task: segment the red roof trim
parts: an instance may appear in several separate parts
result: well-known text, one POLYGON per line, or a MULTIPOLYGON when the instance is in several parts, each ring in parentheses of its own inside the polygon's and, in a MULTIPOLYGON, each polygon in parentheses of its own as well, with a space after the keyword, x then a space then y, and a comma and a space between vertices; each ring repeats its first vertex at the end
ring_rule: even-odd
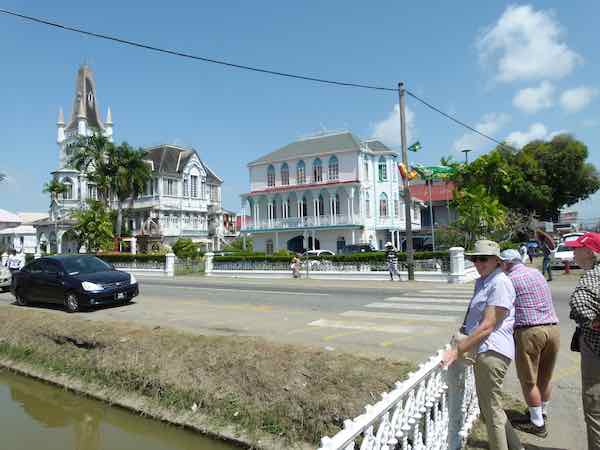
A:
MULTIPOLYGON (((448 182, 446 183, 442 182, 440 183, 434 183, 431 187, 431 201, 448 201, 453 199, 453 193, 456 188, 454 182, 448 182)), ((410 191, 412 196, 422 201, 427 202, 430 200, 429 189, 426 184, 420 184, 418 185, 410 185, 410 191)))

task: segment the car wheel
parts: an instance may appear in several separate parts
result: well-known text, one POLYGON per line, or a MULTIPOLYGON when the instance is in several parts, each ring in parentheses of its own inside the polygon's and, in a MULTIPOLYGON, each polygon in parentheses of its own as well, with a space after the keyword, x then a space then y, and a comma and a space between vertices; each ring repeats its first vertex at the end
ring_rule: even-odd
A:
POLYGON ((16 299, 16 304, 19 306, 27 306, 28 302, 26 298, 23 295, 21 290, 18 290, 15 297, 16 299))
POLYGON ((72 292, 68 292, 65 298, 65 305, 67 312, 72 313, 74 313, 80 311, 80 307, 79 300, 76 294, 72 292))

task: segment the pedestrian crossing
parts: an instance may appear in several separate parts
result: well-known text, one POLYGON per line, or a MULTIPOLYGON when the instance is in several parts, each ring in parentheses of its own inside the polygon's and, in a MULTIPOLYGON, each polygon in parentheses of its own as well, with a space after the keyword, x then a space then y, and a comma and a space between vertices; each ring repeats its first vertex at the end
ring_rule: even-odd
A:
POLYGON ((396 334, 400 335, 431 331, 437 328, 444 329, 457 325, 462 321, 474 289, 468 286, 452 287, 444 286, 436 289, 430 288, 412 290, 392 296, 378 298, 357 308, 341 312, 337 317, 320 318, 309 323, 309 326, 318 328, 352 330, 396 334))

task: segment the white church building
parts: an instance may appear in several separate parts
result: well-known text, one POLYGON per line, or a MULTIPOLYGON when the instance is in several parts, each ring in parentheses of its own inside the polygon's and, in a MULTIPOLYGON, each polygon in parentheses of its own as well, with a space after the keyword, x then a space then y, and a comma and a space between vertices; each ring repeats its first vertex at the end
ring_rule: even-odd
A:
MULTIPOLYGON (((255 251, 273 252, 282 249, 298 252, 303 250, 324 249, 338 252, 350 244, 368 243, 381 250, 387 241, 392 241, 398 249, 402 241, 405 230, 405 210, 402 195, 402 183, 397 167, 400 155, 377 140, 361 140, 348 131, 310 136, 289 144, 249 163, 250 192, 242 195, 242 233, 252 237, 255 251)), ((421 222, 420 201, 414 201, 411 212, 413 229, 419 230, 421 222)))
MULTIPOLYGON (((145 233, 159 236, 162 244, 172 244, 181 237, 187 237, 211 249, 220 247, 223 241, 223 211, 221 205, 221 186, 223 181, 201 160, 195 149, 165 144, 146 149, 146 160, 152 171, 152 178, 142 196, 124 205, 124 224, 133 236, 145 233)), ((37 232, 38 252, 73 253, 80 250, 72 228, 75 223, 71 216, 73 211, 87 208, 87 199, 97 199, 96 186, 87 179, 86 175, 69 166, 68 162, 72 151, 70 144, 80 136, 91 136, 98 132, 113 142, 113 124, 110 106, 104 121, 100 117, 96 94, 96 87, 92 69, 84 64, 78 71, 72 113, 69 121, 65 122, 62 109, 60 109, 57 122, 58 168, 51 173, 52 178, 66 184, 67 190, 58 199, 51 199, 49 218, 34 222, 37 232)))

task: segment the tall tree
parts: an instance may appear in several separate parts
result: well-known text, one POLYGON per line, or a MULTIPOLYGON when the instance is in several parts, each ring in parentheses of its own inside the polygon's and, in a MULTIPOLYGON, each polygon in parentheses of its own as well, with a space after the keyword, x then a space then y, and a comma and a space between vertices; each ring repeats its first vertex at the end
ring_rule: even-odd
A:
POLYGON ((533 213, 540 219, 557 220, 561 208, 569 206, 589 197, 600 188, 600 177, 595 167, 587 162, 588 150, 586 145, 569 135, 559 135, 548 141, 533 141, 519 151, 503 145, 480 157, 468 165, 461 165, 458 174, 453 177, 460 187, 468 189, 481 185, 486 187, 489 194, 497 197, 504 206, 526 215, 533 213))
POLYGON ((149 166, 144 159, 145 152, 140 149, 134 149, 126 143, 124 143, 117 147, 115 156, 117 169, 113 184, 114 188, 114 192, 117 198, 117 206, 116 229, 118 237, 121 237, 122 228, 123 204, 129 200, 130 204, 140 195, 145 191, 147 184, 151 179, 151 171, 149 166))
POLYGON ((55 179, 45 184, 43 190, 44 193, 49 193, 54 201, 58 201, 60 194, 66 193, 68 189, 67 185, 55 179))

